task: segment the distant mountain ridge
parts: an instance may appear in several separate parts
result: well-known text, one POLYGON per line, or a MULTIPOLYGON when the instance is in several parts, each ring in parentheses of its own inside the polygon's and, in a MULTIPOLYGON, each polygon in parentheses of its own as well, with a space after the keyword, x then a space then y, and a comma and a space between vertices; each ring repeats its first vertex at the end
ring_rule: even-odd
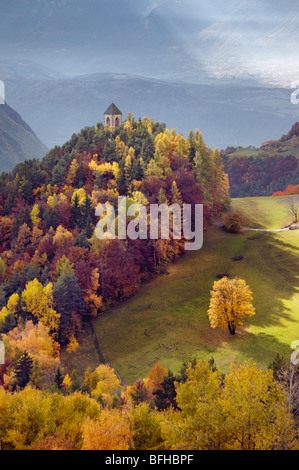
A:
POLYGON ((2 81, 11 80, 52 80, 66 78, 65 75, 47 67, 41 65, 27 60, 17 60, 5 59, 1 58, 0 65, 0 78, 2 81))
POLYGON ((268 135, 278 138, 282 132, 286 132, 297 118, 298 108, 291 103, 289 89, 242 85, 235 85, 231 83, 192 84, 180 81, 155 79, 131 74, 102 73, 56 79, 40 79, 6 80, 6 95, 10 104, 17 109, 44 143, 49 147, 62 144, 70 138, 72 134, 78 132, 85 126, 90 126, 103 120, 103 113, 112 100, 122 112, 124 117, 129 111, 137 118, 145 116, 152 117, 160 122, 165 122, 170 129, 175 128, 186 137, 190 130, 198 128, 203 134, 209 147, 225 148, 230 145, 260 145, 268 135))
POLYGON ((27 159, 40 158, 45 155, 48 150, 47 146, 43 144, 40 140, 34 133, 30 127, 21 117, 18 113, 7 104, 0 105, 0 172, 7 172, 13 169, 17 163, 19 163, 27 159))

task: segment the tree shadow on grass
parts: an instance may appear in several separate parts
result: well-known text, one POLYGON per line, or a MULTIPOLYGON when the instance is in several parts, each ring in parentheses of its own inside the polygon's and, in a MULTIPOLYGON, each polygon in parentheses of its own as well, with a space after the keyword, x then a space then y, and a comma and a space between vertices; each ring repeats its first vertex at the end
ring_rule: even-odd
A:
POLYGON ((246 234, 247 240, 239 254, 239 261, 233 260, 229 268, 230 276, 243 278, 250 287, 253 293, 253 304, 257 313, 244 321, 244 325, 237 327, 235 338, 228 334, 214 334, 214 338, 220 345, 228 342, 233 352, 239 351, 241 356, 252 358, 264 364, 267 359, 269 364, 273 359, 278 351, 281 355, 291 354, 290 345, 293 340, 299 339, 299 230, 298 232, 298 246, 291 243, 286 232, 283 236, 269 232, 261 232, 253 234, 246 234))
POLYGON ((260 214, 261 209, 260 205, 257 201, 252 198, 249 198, 246 202, 242 201, 242 209, 239 209, 237 205, 234 209, 234 211, 239 212, 240 212, 245 220, 247 225, 253 228, 258 229, 263 229, 266 227, 271 225, 271 220, 267 216, 267 214, 263 214, 263 221, 262 225, 258 220, 255 220, 254 215, 256 214, 260 214))
POLYGON ((157 278, 151 283, 141 288, 138 294, 111 311, 106 313, 95 322, 99 338, 109 361, 120 368, 121 375, 137 378, 137 373, 128 370, 128 364, 139 365, 139 370, 147 370, 157 361, 172 367, 186 357, 194 354, 198 357, 206 358, 215 354, 219 359, 223 353, 229 355, 222 360, 227 364, 230 357, 248 359, 253 358, 260 365, 267 365, 272 362, 277 352, 287 356, 291 341, 299 338, 299 307, 297 321, 293 299, 297 294, 299 302, 299 248, 291 243, 295 235, 279 234, 268 232, 249 232, 232 235, 215 226, 206 238, 202 249, 197 253, 189 253, 171 266, 169 275, 157 278), (238 327, 235 336, 231 336, 229 332, 210 328, 208 313, 210 291, 219 274, 226 273, 231 277, 239 277, 244 279, 253 291, 253 304, 256 309, 256 315, 245 320, 243 326, 238 327))

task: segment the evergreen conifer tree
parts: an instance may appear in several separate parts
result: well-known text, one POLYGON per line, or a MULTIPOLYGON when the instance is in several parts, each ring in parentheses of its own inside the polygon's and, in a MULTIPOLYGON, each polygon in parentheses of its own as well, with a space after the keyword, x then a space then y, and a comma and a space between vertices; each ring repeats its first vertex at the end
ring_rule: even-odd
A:
POLYGON ((33 365, 33 360, 31 356, 25 351, 18 361, 15 368, 15 374, 17 382, 16 381, 17 386, 18 386, 23 389, 28 383, 30 379, 30 375, 33 365))

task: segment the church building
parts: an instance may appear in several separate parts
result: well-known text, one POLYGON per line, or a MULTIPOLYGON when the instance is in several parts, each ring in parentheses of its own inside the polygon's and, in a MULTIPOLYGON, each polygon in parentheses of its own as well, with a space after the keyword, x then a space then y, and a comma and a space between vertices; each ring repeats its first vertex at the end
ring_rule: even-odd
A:
POLYGON ((104 115, 104 126, 108 125, 112 128, 119 127, 122 123, 122 115, 121 111, 117 108, 113 102, 111 104, 105 112, 104 115))

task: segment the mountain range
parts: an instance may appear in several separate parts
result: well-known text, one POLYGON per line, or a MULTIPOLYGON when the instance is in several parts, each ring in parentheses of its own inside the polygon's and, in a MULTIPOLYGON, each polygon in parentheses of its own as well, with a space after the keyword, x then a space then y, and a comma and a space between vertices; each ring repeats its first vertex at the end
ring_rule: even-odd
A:
POLYGON ((200 129, 208 146, 215 147, 259 145, 267 138, 277 139, 297 121, 299 108, 290 102, 290 83, 299 77, 299 51, 297 46, 299 39, 299 0, 280 2, 276 0, 230 0, 223 2, 215 0, 121 0, 2 0, 0 15, 0 80, 5 82, 7 103, 20 114, 47 147, 64 144, 74 132, 103 120, 103 112, 113 100, 125 115, 131 111, 136 118, 146 115, 186 135, 190 129, 200 129))
POLYGON ((0 107, 0 172, 5 171, 7 172, 13 169, 16 164, 25 160, 26 159, 39 158, 46 154, 48 149, 33 132, 26 122, 21 118, 19 114, 6 104, 2 104, 0 107))
MULTIPOLYGON (((103 113, 113 100, 125 116, 129 111, 137 118, 146 116, 160 122, 164 122, 168 128, 175 128, 186 137, 191 129, 200 129, 208 145, 212 147, 259 145, 267 138, 277 139, 292 126, 298 116, 298 106, 293 105, 290 100, 291 91, 285 88, 260 86, 238 81, 203 84, 148 78, 136 75, 104 73, 100 74, 88 74, 76 77, 60 77, 42 67, 39 74, 37 64, 33 66, 35 78, 19 78, 23 68, 30 75, 30 62, 27 67, 15 65, 11 70, 10 77, 5 81, 7 102, 16 109, 39 137, 49 147, 62 144, 69 139, 74 132, 78 132, 83 128, 103 121, 103 113)), ((7 75, 9 68, 6 64, 7 75)))

